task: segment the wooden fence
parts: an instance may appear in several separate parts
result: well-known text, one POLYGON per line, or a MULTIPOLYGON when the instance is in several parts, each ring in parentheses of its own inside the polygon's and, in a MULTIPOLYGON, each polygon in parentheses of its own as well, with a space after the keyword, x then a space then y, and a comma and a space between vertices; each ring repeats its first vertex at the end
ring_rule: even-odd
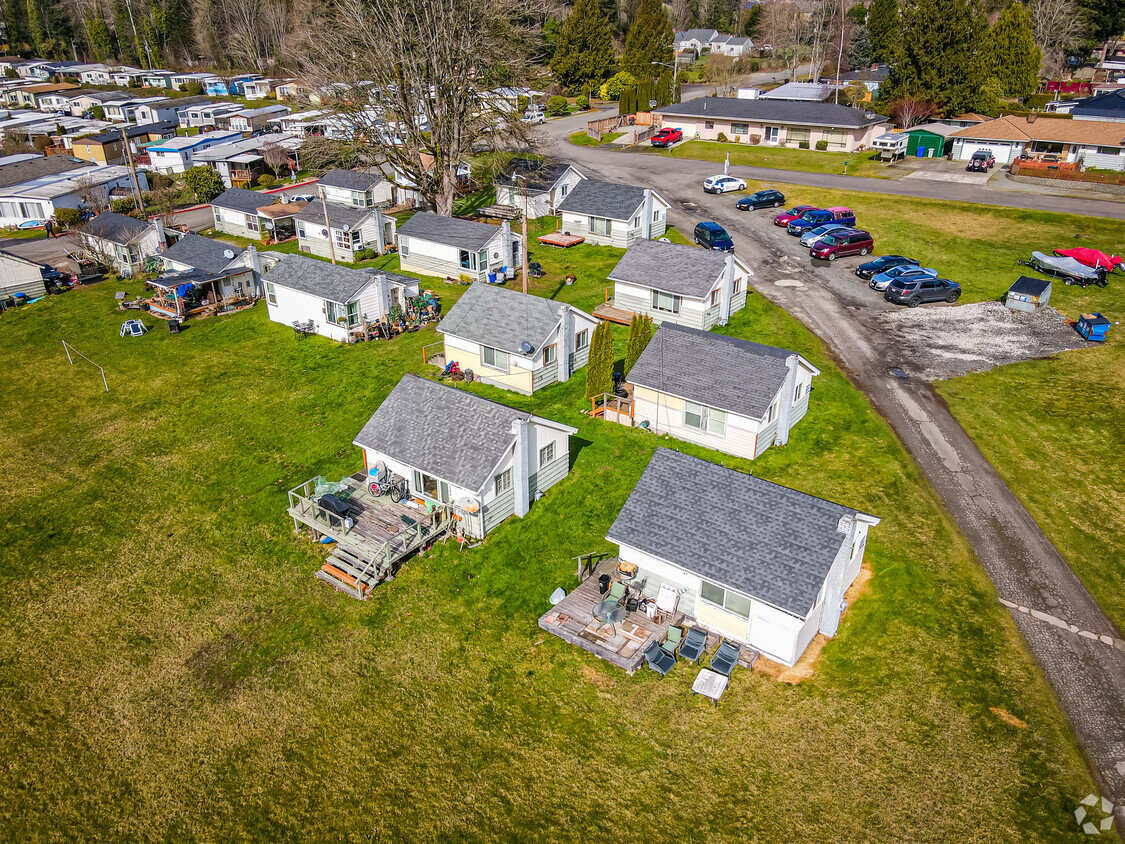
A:
POLYGON ((634 134, 633 143, 639 143, 651 137, 655 130, 653 112, 638 112, 631 115, 617 115, 587 122, 586 135, 600 143, 604 135, 622 130, 629 131, 637 127, 649 127, 649 130, 639 129, 634 134))
POLYGON ((1083 172, 1077 163, 1065 163, 1053 164, 1016 160, 1010 166, 1010 175, 1019 176, 1115 185, 1125 185, 1125 173, 1105 173, 1083 172))

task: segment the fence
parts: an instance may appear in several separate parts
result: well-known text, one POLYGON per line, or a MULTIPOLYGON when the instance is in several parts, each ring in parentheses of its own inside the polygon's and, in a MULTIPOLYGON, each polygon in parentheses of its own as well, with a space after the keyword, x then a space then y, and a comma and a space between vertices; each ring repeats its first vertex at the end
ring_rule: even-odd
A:
POLYGON ((1078 163, 1066 163, 1052 164, 1015 160, 1010 166, 1010 175, 1019 176, 1125 186, 1125 173, 1097 173, 1080 171, 1078 163))
POLYGON ((622 115, 603 118, 587 122, 586 136, 601 142, 604 135, 620 130, 633 131, 632 143, 639 143, 650 138, 656 129, 654 115, 650 112, 638 112, 631 115, 622 115), (636 129, 632 127, 649 127, 646 129, 636 129))

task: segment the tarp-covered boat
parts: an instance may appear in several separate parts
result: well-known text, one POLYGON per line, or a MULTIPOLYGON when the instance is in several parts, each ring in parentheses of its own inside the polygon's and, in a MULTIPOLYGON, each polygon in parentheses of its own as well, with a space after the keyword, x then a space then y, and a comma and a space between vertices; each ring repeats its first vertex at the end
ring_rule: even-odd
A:
POLYGON ((1072 258, 1087 266, 1095 268, 1104 267, 1112 270, 1120 267, 1125 262, 1121 257, 1107 255, 1099 250, 1088 247, 1076 247, 1071 249, 1059 250, 1053 250, 1055 255, 1072 258))
POLYGON ((1106 268, 1099 270, 1082 264, 1073 257, 1048 255, 1042 252, 1034 251, 1030 261, 1019 261, 1021 265, 1029 266, 1045 274, 1063 278, 1067 284, 1077 283, 1085 286, 1091 284, 1105 284, 1106 268))

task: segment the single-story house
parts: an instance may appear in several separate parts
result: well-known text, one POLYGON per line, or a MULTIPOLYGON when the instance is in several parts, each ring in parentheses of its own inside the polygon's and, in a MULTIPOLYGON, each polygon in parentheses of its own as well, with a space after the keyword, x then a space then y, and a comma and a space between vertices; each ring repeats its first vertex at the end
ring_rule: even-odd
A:
POLYGON ((727 323, 731 315, 745 307, 748 285, 753 273, 737 256, 694 247, 651 240, 636 240, 607 277, 614 282, 613 307, 651 317, 655 323, 670 322, 704 330, 727 323))
POLYGON ((111 267, 121 276, 131 276, 142 272, 147 260, 158 254, 164 245, 157 225, 110 211, 104 211, 83 224, 76 234, 82 251, 111 267))
POLYGON ((974 113, 964 113, 954 118, 944 117, 941 122, 960 128, 966 128, 990 121, 990 117, 974 113))
POLYGON ((419 280, 391 272, 372 269, 359 270, 343 267, 300 255, 263 253, 279 259, 263 277, 269 319, 285 325, 312 322, 316 333, 340 342, 351 342, 355 329, 361 329, 364 324, 384 320, 392 306, 419 295, 419 280))
POLYGON ((1125 124, 1125 90, 1118 89, 1100 93, 1085 99, 1076 104, 1070 111, 1074 120, 1091 121, 1111 121, 1125 124))
POLYGON ((808 145, 815 149, 818 141, 825 141, 829 150, 849 152, 870 147, 887 118, 877 114, 834 103, 804 102, 782 100, 703 97, 656 109, 660 124, 681 128, 686 138, 716 140, 721 133, 734 142, 788 146, 808 145))
POLYGON ((172 74, 169 78, 169 87, 174 90, 180 91, 184 90, 193 83, 197 83, 201 86, 209 79, 213 78, 213 74, 202 72, 192 72, 194 73, 172 74))
POLYGON ((152 97, 128 98, 109 102, 105 104, 104 109, 105 119, 115 122, 135 122, 137 111, 141 106, 160 102, 164 98, 158 96, 152 97))
POLYGON ((526 204, 527 217, 531 219, 558 214, 559 204, 577 184, 586 177, 571 164, 524 157, 512 158, 494 180, 497 203, 512 206, 523 212, 526 204))
POLYGON ((521 238, 512 232, 507 222, 502 223, 499 227, 457 218, 446 217, 427 212, 418 212, 398 228, 397 239, 401 269, 426 275, 456 278, 466 276, 475 281, 514 278, 521 261, 521 238))
POLYGON ((323 199, 329 203, 359 208, 388 207, 393 204, 394 187, 381 171, 361 171, 336 168, 328 171, 318 178, 317 187, 323 199))
POLYGON ((82 71, 78 75, 79 82, 83 84, 98 85, 108 85, 113 84, 112 79, 112 72, 104 65, 98 65, 82 71))
POLYGON ((569 474, 569 437, 578 430, 477 396, 470 392, 406 374, 355 438, 354 444, 363 449, 366 469, 383 468, 406 479, 413 494, 430 500, 453 505, 466 535, 482 539, 509 516, 524 516, 540 493, 545 492, 569 474))
POLYGON ((436 330, 443 336, 445 361, 457 361, 462 370, 469 369, 484 383, 528 395, 555 382, 564 382, 587 362, 590 340, 598 322, 594 317, 569 305, 478 281, 471 285, 442 319, 436 330))
POLYGON ((875 516, 665 448, 659 447, 607 534, 607 539, 619 547, 619 560, 637 565, 637 578, 672 585, 680 594, 677 609, 699 626, 752 647, 771 660, 793 667, 818 633, 835 636, 844 606, 844 594, 860 572, 869 529, 881 521, 875 516), (722 491, 701 495, 700 490, 722 491))
POLYGON ((269 120, 289 113, 291 109, 287 106, 279 105, 271 105, 258 108, 242 110, 219 115, 216 119, 218 127, 244 132, 253 132, 265 129, 269 120))
POLYGON ((772 445, 786 445, 791 430, 807 413, 813 377, 820 371, 796 352, 670 323, 661 325, 627 376, 633 387, 632 425, 647 423, 647 429, 718 450, 736 456, 754 460, 772 445))
POLYGON ((699 28, 682 31, 675 31, 673 37, 673 45, 676 53, 693 53, 697 55, 710 45, 711 41, 720 36, 717 29, 699 28))
POLYGON ((274 94, 275 90, 278 86, 293 82, 293 78, 263 78, 259 79, 247 81, 243 87, 243 95, 249 100, 256 100, 265 99, 274 94))
POLYGON ((182 128, 201 128, 218 125, 222 116, 242 111, 243 107, 236 103, 226 102, 213 102, 207 100, 191 106, 178 112, 177 118, 182 128))
POLYGON ((723 34, 718 34, 709 41, 710 55, 721 55, 739 59, 750 55, 754 47, 753 41, 747 37, 723 34))
POLYGON ((220 174, 225 187, 250 187, 258 177, 266 173, 267 168, 260 150, 265 145, 276 144, 293 153, 299 146, 299 141, 282 133, 238 139, 209 147, 195 153, 193 160, 195 165, 209 166, 220 174))
POLYGON ((169 319, 182 319, 201 313, 221 312, 246 306, 263 297, 264 290, 261 279, 263 263, 254 246, 242 249, 188 232, 159 255, 165 271, 150 282, 155 292, 149 300, 149 309, 154 315, 169 319))
POLYGON ((166 71, 150 71, 145 73, 141 76, 142 86, 146 88, 172 89, 171 81, 173 74, 166 71))
POLYGON ((969 160, 975 151, 988 149, 999 165, 1008 164, 1022 155, 1056 162, 1081 163, 1086 166, 1122 171, 1125 167, 1125 125, 1112 122, 1040 117, 1033 114, 1022 117, 1010 115, 959 130, 953 134, 953 159, 969 160))
POLYGON ((310 88, 294 79, 281 83, 275 88, 274 93, 278 100, 284 100, 305 99, 309 96, 310 88))
POLYGON ((216 131, 189 136, 177 136, 148 146, 146 150, 150 160, 149 169, 168 174, 182 173, 195 165, 194 158, 195 153, 216 145, 241 139, 241 133, 228 131, 216 131))
POLYGON ((31 85, 11 89, 5 93, 5 99, 10 104, 27 108, 40 109, 40 98, 47 95, 65 91, 73 90, 78 86, 68 83, 52 83, 31 85))
POLYGON ((179 122, 180 114, 193 107, 211 104, 211 99, 199 96, 201 97, 167 98, 161 98, 139 104, 135 110, 135 118, 138 123, 146 123, 166 121, 179 122))
POLYGON ((223 271, 234 261, 244 254, 244 249, 215 239, 188 232, 160 254, 166 272, 182 272, 192 270, 200 270, 213 273, 223 271))
POLYGON ((245 83, 261 79, 260 74, 247 74, 229 78, 223 78, 212 76, 202 82, 206 94, 217 96, 235 96, 242 95, 245 83))
POLYGON ((867 88, 871 97, 877 97, 881 86, 889 78, 890 70, 889 65, 879 64, 868 68, 849 71, 840 75, 840 81, 842 85, 846 86, 852 82, 859 82, 867 88))
POLYGON ((0 249, 0 306, 11 302, 18 293, 33 300, 46 295, 45 271, 49 272, 45 265, 0 249))
MULTIPOLYGON (((133 184, 129 168, 122 166, 102 167, 81 162, 64 155, 53 155, 48 157, 13 163, 0 167, 0 226, 15 225, 32 221, 42 222, 54 216, 58 208, 90 209, 90 205, 84 197, 91 192, 98 195, 98 204, 102 204, 118 189, 132 191, 133 184)), ((143 173, 137 173, 141 190, 147 189, 147 181, 143 173)))
POLYGON ((66 91, 52 96, 60 96, 66 98, 67 102, 65 110, 73 116, 79 117, 97 107, 105 108, 108 103, 130 99, 127 93, 121 92, 113 92, 81 90, 83 91, 66 91))
POLYGON ((561 217, 561 230, 566 234, 582 236, 591 244, 627 248, 637 240, 658 238, 664 235, 667 227, 667 213, 671 205, 653 189, 630 185, 584 179, 574 186, 557 206, 561 217))
POLYGON ((169 139, 176 136, 176 125, 173 121, 161 123, 127 126, 76 139, 71 142, 71 153, 76 157, 89 162, 106 166, 127 164, 126 153, 122 138, 122 134, 128 140, 130 150, 135 154, 139 144, 157 140, 169 139))
POLYGON ((959 131, 957 127, 939 122, 933 122, 920 125, 907 129, 905 133, 908 137, 907 147, 905 152, 906 156, 924 158, 943 157, 951 152, 954 143, 951 137, 955 132, 959 131))
POLYGON ((110 83, 122 87, 141 87, 143 83, 143 79, 145 72, 139 69, 122 67, 110 73, 110 83))
POLYGON ((355 252, 370 248, 382 255, 394 241, 396 227, 394 218, 383 215, 381 208, 360 208, 324 202, 318 199, 310 203, 295 216, 299 250, 323 257, 350 262, 356 261, 355 252))
MULTIPOLYGON (((261 239, 263 229, 270 230, 267 220, 276 224, 277 218, 275 214, 263 215, 262 211, 267 208, 274 209, 277 197, 270 194, 232 186, 210 202, 214 218, 214 227, 216 231, 254 240, 261 239)), ((292 202, 277 205, 286 212, 283 217, 295 218, 307 205, 303 202, 292 202)))

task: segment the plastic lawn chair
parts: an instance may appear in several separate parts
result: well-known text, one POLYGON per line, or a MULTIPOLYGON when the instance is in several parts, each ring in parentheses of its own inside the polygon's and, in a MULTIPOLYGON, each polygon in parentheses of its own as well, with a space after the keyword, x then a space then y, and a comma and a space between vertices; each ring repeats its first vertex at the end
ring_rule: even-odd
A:
POLYGON ((711 659, 709 667, 711 670, 729 677, 733 669, 737 665, 741 651, 740 647, 724 639, 711 659))
POLYGON ((679 656, 691 662, 698 662, 705 650, 708 637, 706 631, 699 627, 691 627, 681 642, 679 648, 679 656))
POLYGON ((681 643, 683 635, 681 627, 673 626, 668 629, 667 637, 662 646, 664 651, 674 656, 681 643))
POLYGON ((676 662, 676 657, 666 652, 660 644, 654 642, 649 647, 645 654, 645 660, 649 667, 660 675, 661 679, 673 668, 676 662))

